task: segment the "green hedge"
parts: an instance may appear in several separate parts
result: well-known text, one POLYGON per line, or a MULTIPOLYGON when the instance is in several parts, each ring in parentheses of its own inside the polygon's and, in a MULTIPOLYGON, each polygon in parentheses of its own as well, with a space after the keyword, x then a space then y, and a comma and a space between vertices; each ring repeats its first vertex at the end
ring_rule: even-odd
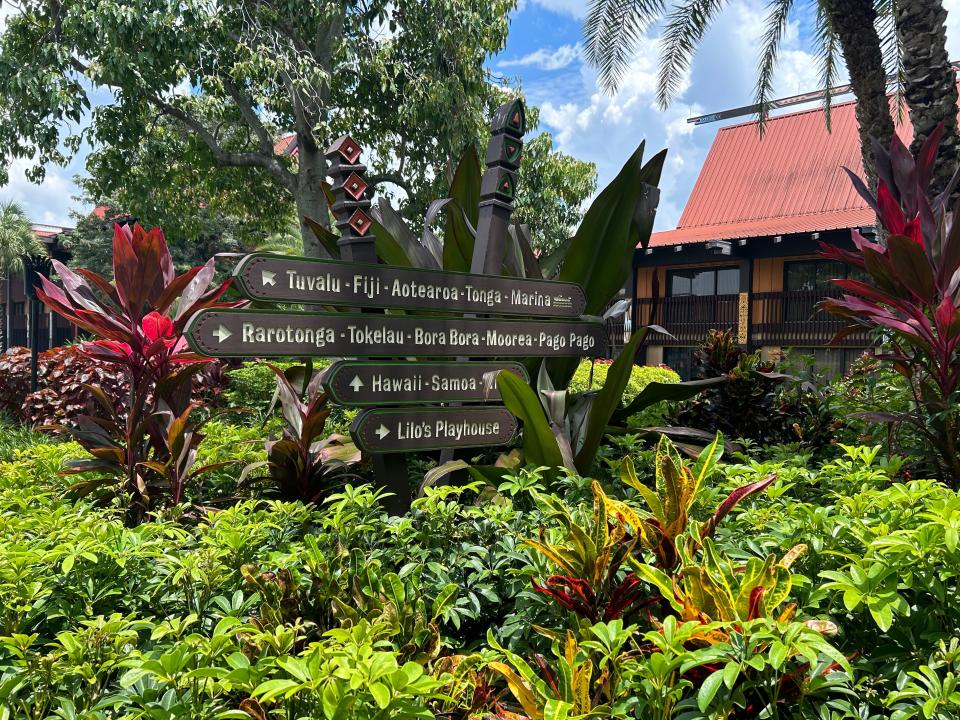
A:
MULTIPOLYGON (((679 376, 670 368, 651 366, 634 366, 630 379, 624 393, 624 401, 629 402, 650 382, 676 383, 680 381, 679 376)), ((569 388, 571 392, 581 392, 591 389, 597 390, 602 387, 610 366, 609 362, 599 361, 593 362, 593 374, 591 386, 591 361, 583 360, 577 369, 570 383, 569 388)))

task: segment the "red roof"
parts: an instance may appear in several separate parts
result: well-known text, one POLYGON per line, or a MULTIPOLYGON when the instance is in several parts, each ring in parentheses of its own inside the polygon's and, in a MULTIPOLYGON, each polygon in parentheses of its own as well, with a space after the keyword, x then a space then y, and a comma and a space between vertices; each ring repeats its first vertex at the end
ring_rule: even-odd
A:
MULTIPOLYGON (((832 106, 831 113, 832 132, 827 131, 822 107, 768 119, 763 138, 758 134, 756 121, 723 128, 718 132, 676 229, 652 234, 651 247, 720 240, 814 232, 871 225, 876 221, 873 212, 856 193, 843 167, 862 175, 862 165, 854 101, 832 106)), ((905 117, 896 132, 907 140, 913 133, 905 117)))
POLYGON ((296 134, 291 133, 281 137, 274 142, 274 151, 277 156, 297 155, 297 139, 296 134))

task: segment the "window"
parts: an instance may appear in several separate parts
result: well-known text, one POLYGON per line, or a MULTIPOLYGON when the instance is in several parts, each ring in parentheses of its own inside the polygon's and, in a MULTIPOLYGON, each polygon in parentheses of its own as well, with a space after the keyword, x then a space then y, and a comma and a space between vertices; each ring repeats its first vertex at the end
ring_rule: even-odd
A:
POLYGON ((832 287, 831 279, 847 277, 847 266, 843 263, 835 261, 817 260, 784 262, 784 288, 785 292, 810 291, 826 292, 832 287))
POLYGON ((673 297, 692 296, 702 297, 707 296, 735 294, 739 293, 739 267, 726 267, 724 268, 701 268, 672 270, 668 272, 668 294, 673 297))
POLYGON ((21 317, 25 315, 25 302, 12 302, 12 314, 15 318, 17 317, 21 317))
POLYGON ((831 280, 839 278, 860 277, 861 273, 841 262, 824 260, 804 260, 784 262, 784 278, 783 321, 798 322, 811 320, 817 312, 816 305, 824 297, 836 290, 831 280))

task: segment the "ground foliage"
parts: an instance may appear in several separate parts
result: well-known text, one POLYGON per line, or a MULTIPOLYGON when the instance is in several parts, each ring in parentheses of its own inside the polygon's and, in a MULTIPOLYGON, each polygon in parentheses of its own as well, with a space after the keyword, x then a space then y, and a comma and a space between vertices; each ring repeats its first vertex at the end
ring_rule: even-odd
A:
MULTIPOLYGON (((124 502, 105 507, 66 496, 57 471, 82 448, 4 425, 0 437, 0 704, 6 717, 161 718, 547 718, 604 717, 639 718, 951 718, 959 709, 953 684, 960 653, 960 610, 956 602, 960 501, 954 491, 933 481, 896 482, 902 462, 881 457, 877 448, 843 447, 833 461, 811 464, 808 454, 765 460, 759 453, 719 459, 718 446, 699 463, 688 463, 664 447, 656 454, 628 441, 606 449, 596 482, 570 474, 551 480, 533 468, 509 474, 498 487, 430 488, 405 517, 387 517, 369 487, 346 486, 319 507, 247 496, 215 510, 203 500, 236 493, 236 471, 225 467, 187 490, 186 502, 134 528, 124 527, 124 502), (541 589, 575 557, 586 591, 596 578, 604 598, 629 602, 626 616, 609 607, 594 618, 569 609, 541 589)), ((264 459, 261 427, 209 424, 200 463, 264 459)))

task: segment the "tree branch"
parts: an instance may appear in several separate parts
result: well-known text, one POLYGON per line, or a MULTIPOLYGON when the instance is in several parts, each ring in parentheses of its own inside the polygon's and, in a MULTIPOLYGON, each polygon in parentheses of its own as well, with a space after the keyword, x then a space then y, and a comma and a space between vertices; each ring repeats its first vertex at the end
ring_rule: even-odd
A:
POLYGON ((223 166, 242 167, 259 167, 268 170, 282 186, 292 192, 296 191, 296 176, 282 164, 279 158, 274 155, 271 141, 268 154, 259 152, 247 152, 239 153, 227 151, 214 136, 199 120, 182 109, 154 95, 147 99, 168 115, 178 120, 187 128, 201 138, 213 155, 217 163, 223 166))
POLYGON ((387 183, 393 184, 403 189, 410 196, 414 195, 412 186, 399 172, 386 172, 372 175, 365 175, 364 179, 370 187, 375 187, 380 184, 387 183))
POLYGON ((273 154, 274 140, 263 124, 261 120, 254 110, 253 98, 239 89, 230 77, 223 77, 224 86, 236 104, 244 120, 257 137, 261 152, 267 154, 273 154))

